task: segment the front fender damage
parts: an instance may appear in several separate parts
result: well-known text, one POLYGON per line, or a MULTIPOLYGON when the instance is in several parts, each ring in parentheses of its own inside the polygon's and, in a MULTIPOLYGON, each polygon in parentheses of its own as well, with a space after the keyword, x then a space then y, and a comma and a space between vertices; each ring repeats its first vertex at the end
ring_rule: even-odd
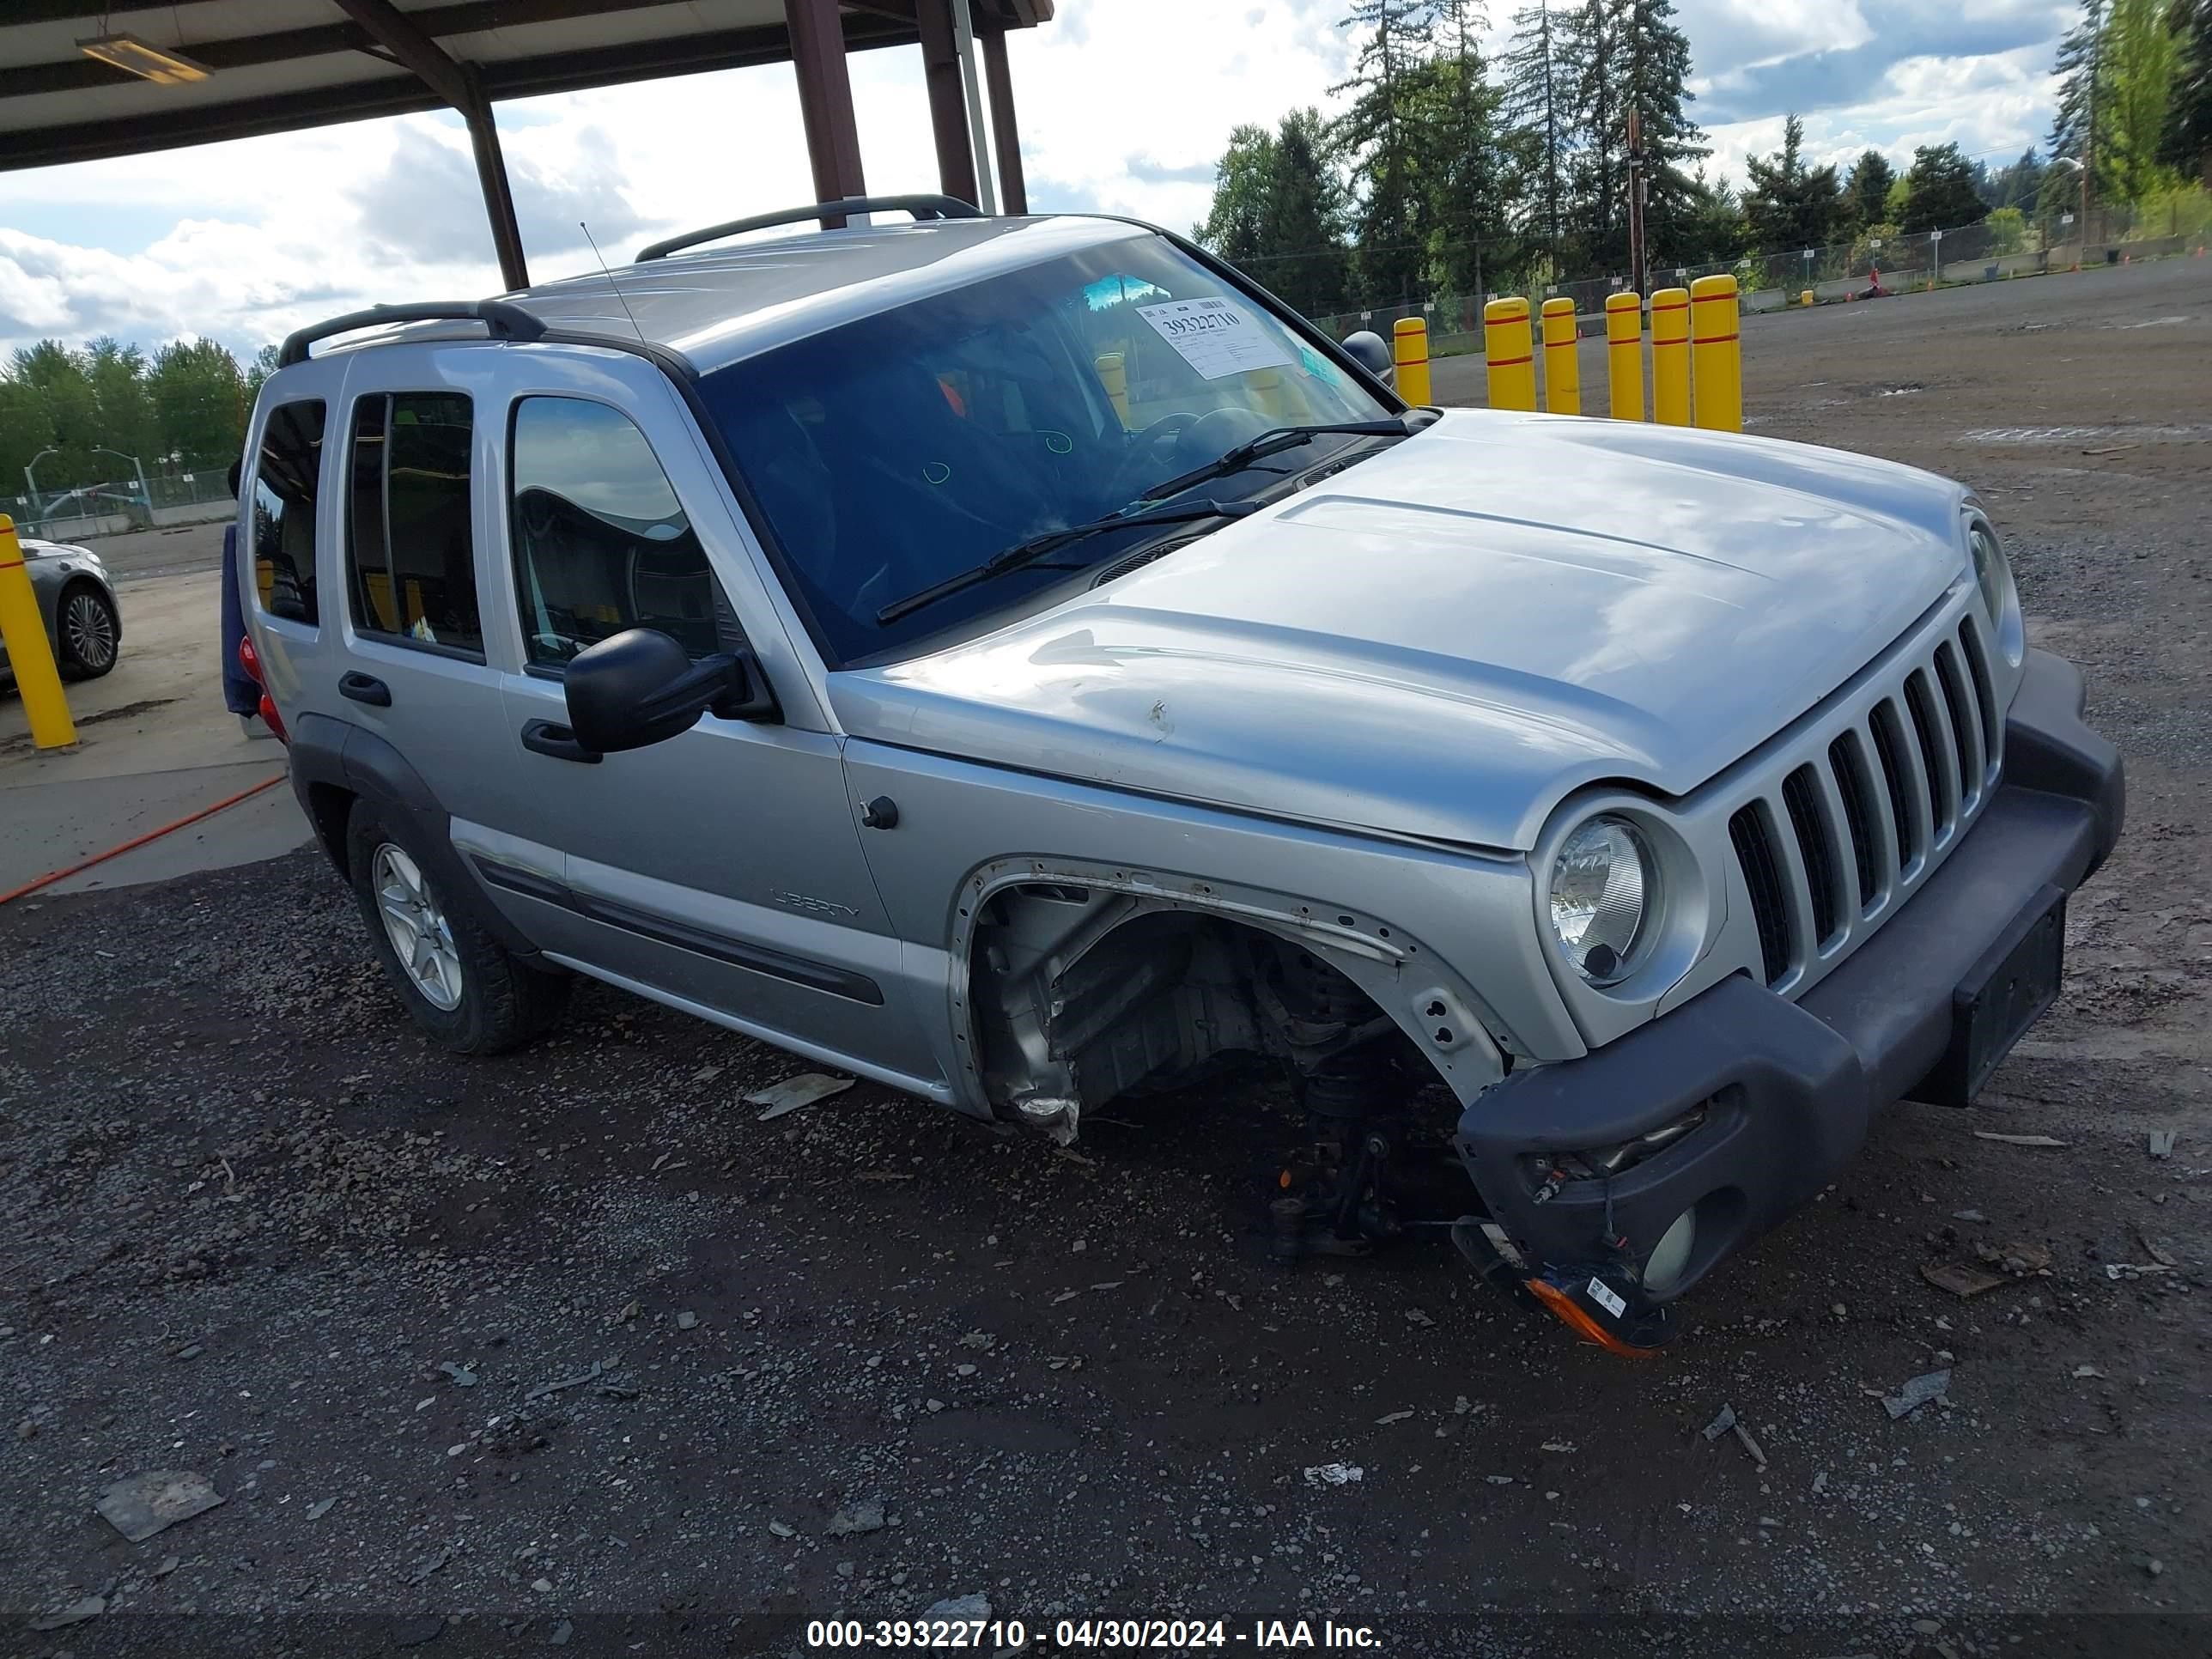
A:
POLYGON ((973 1079, 994 1115, 1073 1143, 1084 1115, 1126 1093, 1177 1086, 1237 1059, 1271 1058, 1306 1076, 1341 1054, 1388 1038, 1418 1052, 1463 1106, 1505 1074, 1493 1018, 1471 990, 1392 924, 1334 906, 1152 872, 1022 860, 981 871, 966 890, 954 1013, 969 1048, 973 1079), (1316 1018, 1296 994, 1295 984, 1317 969, 1351 982, 1364 1001, 1352 1018, 1316 1018))

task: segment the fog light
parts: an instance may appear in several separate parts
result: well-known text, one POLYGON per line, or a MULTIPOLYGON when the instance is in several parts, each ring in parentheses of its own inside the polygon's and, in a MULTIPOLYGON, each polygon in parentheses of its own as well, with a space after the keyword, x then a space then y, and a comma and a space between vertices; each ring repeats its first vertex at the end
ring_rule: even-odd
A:
POLYGON ((1696 1238, 1696 1211, 1694 1206, 1678 1215, 1647 1258, 1642 1274, 1644 1288, 1652 1294, 1665 1294, 1679 1283, 1688 1265, 1696 1238))

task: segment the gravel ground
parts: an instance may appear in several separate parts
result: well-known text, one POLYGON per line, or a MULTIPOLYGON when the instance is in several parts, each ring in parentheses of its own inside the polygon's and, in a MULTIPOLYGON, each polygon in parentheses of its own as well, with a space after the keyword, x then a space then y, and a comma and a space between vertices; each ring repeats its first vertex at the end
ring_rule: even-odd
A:
POLYGON ((1832 1189, 1705 1286, 1666 1358, 1632 1365, 1508 1310, 1436 1244, 1285 1275, 1267 1265, 1255 1212, 1291 1122, 1272 1085, 1234 1081, 1113 1108, 1069 1151, 993 1132, 866 1085, 765 1124, 739 1096, 806 1066, 659 1007, 586 986, 556 1038, 506 1060, 465 1064, 428 1049, 374 971, 351 901, 318 857, 0 910, 0 1360, 11 1454, 0 1467, 0 1652, 802 1652, 809 1618, 896 1619, 964 1596, 1049 1638, 1060 1618, 1218 1618, 1227 1649, 1259 1647, 1259 1619, 1365 1626, 1387 1654, 2177 1652, 2212 1644, 2206 1263, 2212 1171, 2212 864, 2206 845, 2209 444, 2196 437, 2212 328, 2205 265, 2172 264, 1771 319, 1753 338, 1748 404, 1762 431, 1870 450, 1977 479, 2013 544, 2037 637, 2083 662, 2097 719, 2129 752, 2131 823, 2114 862, 2071 907, 2069 988, 1970 1113, 1900 1104, 1832 1189), (134 1545, 93 1510, 111 1484, 162 1469, 204 1475, 224 1502, 134 1545), (2022 1271, 1970 1303, 1929 1286, 1923 1266, 2012 1260, 2022 1271), (1878 1397, 1943 1368, 1948 1393, 1897 1420, 1878 1397), (2089 436, 1969 438, 1998 422, 2089 436), (1978 1130, 2054 1137, 2057 1148, 1978 1139, 1978 1130), (1701 1433, 1729 1406, 1750 1437, 1701 1433))

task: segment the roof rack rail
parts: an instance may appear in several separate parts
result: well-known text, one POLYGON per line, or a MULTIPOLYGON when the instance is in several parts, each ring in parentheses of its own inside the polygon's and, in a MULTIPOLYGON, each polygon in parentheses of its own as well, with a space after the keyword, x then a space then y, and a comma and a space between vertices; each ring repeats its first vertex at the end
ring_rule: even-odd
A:
POLYGON ((907 211, 917 220, 981 217, 975 204, 941 193, 846 198, 732 221, 662 240, 643 248, 637 256, 638 264, 655 260, 696 245, 758 229, 811 220, 827 220, 881 211, 907 211))
POLYGON ((338 316, 295 331, 287 337, 279 352, 279 367, 288 367, 308 361, 312 343, 359 329, 401 323, 440 320, 480 320, 487 325, 492 338, 534 342, 544 336, 547 327, 541 319, 514 304, 498 299, 471 301, 439 301, 377 306, 338 316))

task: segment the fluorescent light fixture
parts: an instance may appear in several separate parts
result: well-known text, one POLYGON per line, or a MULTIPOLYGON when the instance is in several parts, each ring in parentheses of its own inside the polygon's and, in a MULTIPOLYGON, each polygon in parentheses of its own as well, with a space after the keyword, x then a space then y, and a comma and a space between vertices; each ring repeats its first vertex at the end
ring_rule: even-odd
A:
POLYGON ((88 57, 157 84, 173 85, 204 80, 211 71, 206 66, 179 52, 158 47, 129 33, 114 33, 77 42, 80 50, 88 57))

